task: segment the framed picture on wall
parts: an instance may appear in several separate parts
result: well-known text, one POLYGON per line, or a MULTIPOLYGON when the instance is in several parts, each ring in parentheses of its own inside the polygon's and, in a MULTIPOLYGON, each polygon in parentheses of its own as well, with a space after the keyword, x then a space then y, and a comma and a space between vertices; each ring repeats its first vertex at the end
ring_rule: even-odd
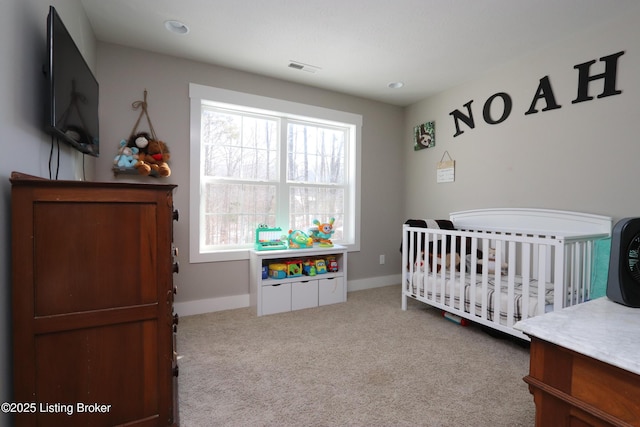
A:
POLYGON ((435 121, 431 121, 419 125, 414 127, 414 150, 420 150, 431 147, 435 147, 435 121))

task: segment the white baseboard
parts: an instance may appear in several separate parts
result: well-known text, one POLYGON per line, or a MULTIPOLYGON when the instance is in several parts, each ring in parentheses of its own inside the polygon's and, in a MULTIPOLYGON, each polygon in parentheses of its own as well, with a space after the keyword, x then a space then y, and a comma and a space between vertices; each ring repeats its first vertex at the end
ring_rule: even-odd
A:
MULTIPOLYGON (((180 317, 241 308, 249 307, 250 303, 250 298, 248 293, 243 295, 179 302, 174 302, 174 308, 176 312, 180 317)), ((347 291, 350 292, 393 285, 401 283, 401 275, 393 275, 347 281, 347 291)))
POLYGON ((394 275, 375 277, 363 279, 353 280, 349 280, 348 283, 347 291, 350 292, 380 287, 389 286, 401 283, 401 274, 394 275))
POLYGON ((232 296, 180 302, 174 302, 174 308, 176 312, 180 317, 193 315, 227 310, 231 309, 244 308, 250 306, 249 294, 242 295, 232 296))

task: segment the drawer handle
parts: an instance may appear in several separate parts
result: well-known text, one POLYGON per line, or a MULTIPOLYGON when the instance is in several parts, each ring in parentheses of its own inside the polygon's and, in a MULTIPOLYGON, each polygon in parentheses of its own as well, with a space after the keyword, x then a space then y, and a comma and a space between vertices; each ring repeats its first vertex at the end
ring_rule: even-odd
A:
POLYGON ((179 211, 178 209, 174 209, 172 213, 172 219, 177 222, 179 221, 179 211))
POLYGON ((173 273, 179 273, 179 262, 177 261, 176 260, 173 264, 173 273))

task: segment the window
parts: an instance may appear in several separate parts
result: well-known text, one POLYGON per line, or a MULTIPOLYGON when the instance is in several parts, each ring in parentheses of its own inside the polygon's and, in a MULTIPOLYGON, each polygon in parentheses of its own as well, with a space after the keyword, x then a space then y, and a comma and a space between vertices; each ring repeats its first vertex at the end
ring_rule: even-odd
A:
POLYGON ((248 250, 254 246, 256 227, 260 224, 281 227, 284 234, 290 229, 308 230, 314 219, 324 222, 335 218, 333 241, 355 250, 359 249, 359 157, 361 116, 349 113, 221 89, 190 84, 191 107, 190 262, 205 262, 248 258, 248 250))

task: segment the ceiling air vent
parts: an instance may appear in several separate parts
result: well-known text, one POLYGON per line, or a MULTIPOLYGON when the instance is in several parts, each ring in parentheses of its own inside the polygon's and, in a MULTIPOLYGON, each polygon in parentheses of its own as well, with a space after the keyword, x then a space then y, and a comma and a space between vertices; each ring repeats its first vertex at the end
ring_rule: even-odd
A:
POLYGON ((295 61, 291 61, 288 65, 288 67, 293 69, 305 71, 312 73, 314 73, 321 69, 319 67, 295 61))

